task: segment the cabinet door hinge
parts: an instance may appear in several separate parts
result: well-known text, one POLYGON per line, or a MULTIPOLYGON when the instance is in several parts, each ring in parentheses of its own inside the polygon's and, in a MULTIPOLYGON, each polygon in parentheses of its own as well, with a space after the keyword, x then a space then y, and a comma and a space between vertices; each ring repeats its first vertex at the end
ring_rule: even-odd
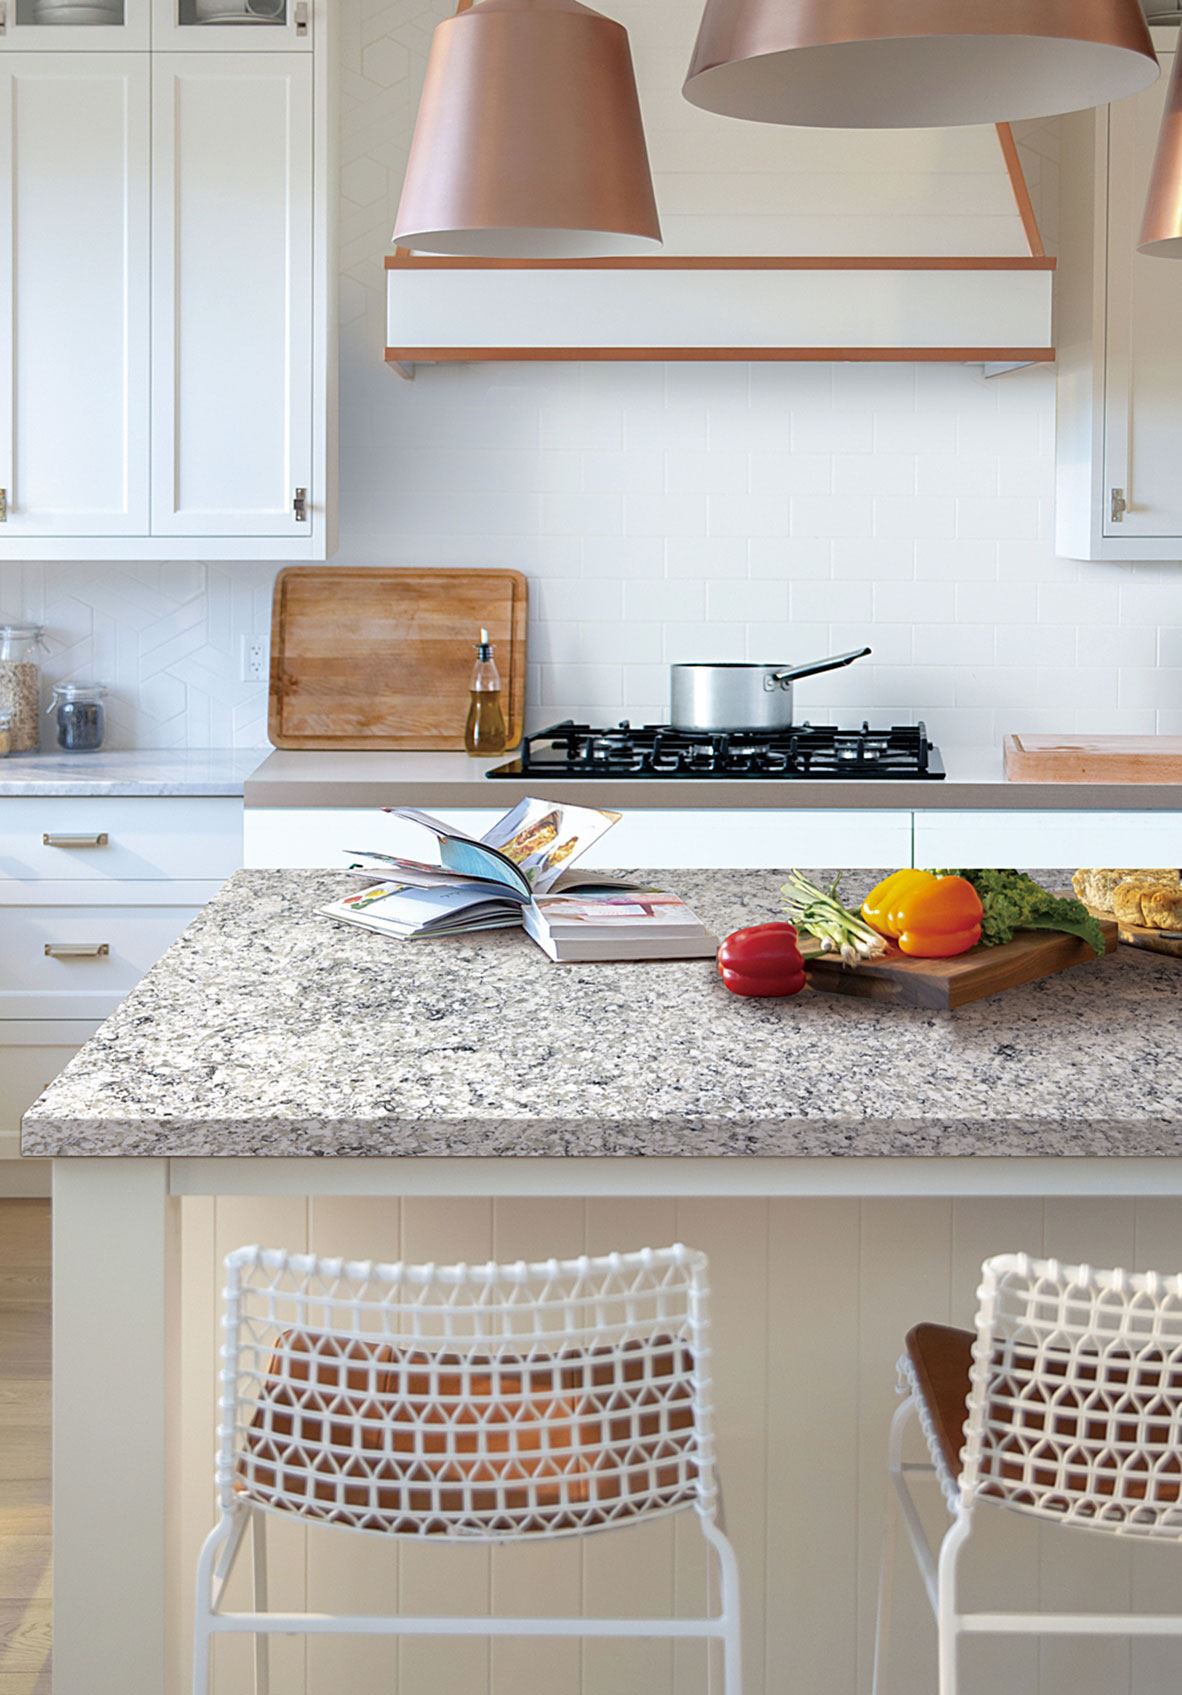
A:
POLYGON ((293 501, 293 514, 296 522, 306 523, 308 521, 307 492, 306 487, 298 487, 294 490, 293 501))
POLYGON ((293 14, 295 26, 295 33, 297 37, 306 37, 309 29, 309 9, 308 0, 296 0, 293 10, 293 14))
POLYGON ((1124 488, 1112 488, 1111 493, 1110 513, 1112 523, 1122 522, 1128 509, 1124 488))

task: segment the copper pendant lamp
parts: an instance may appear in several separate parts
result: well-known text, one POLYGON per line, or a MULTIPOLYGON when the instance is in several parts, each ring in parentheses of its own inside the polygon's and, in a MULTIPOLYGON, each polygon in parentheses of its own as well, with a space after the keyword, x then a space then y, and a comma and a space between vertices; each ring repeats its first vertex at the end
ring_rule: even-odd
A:
POLYGON ((432 253, 494 257, 568 257, 651 252, 661 239, 627 32, 620 24, 573 0, 483 0, 436 26, 393 237, 402 246, 432 253))
POLYGON ((684 91, 689 102, 722 115, 789 125, 846 128, 943 127, 1057 114, 1119 99, 1151 85, 1160 71, 1139 0, 707 0, 684 91))
POLYGON ((1139 250, 1151 256, 1182 260, 1182 50, 1175 54, 1140 237, 1139 250))

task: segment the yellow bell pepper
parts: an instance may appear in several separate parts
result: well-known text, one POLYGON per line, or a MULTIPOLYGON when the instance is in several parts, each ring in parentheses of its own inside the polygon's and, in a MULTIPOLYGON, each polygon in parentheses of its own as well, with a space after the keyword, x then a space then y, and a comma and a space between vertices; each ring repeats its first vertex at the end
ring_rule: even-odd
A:
POLYGON ((903 953, 916 958, 950 958, 967 951, 980 941, 983 909, 977 892, 967 880, 956 876, 939 877, 929 871, 906 869, 895 872, 873 889, 862 906, 862 915, 875 931, 895 941, 903 953))

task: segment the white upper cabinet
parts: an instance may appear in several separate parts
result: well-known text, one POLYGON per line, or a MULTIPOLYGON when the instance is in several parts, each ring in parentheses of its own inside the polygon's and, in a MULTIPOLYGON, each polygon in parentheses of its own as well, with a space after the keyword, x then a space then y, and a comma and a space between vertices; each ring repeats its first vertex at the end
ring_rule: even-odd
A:
MULTIPOLYGON (((123 24, 21 24, 61 42, 64 52, 0 52, 0 486, 0 567, 6 559, 325 559, 333 544, 329 408, 335 340, 329 193, 332 171, 329 71, 331 0, 95 0, 143 30, 145 51, 78 52, 80 36, 123 33, 123 24)), ((57 0, 0 0, 8 16, 42 16, 57 0)))
POLYGON ((173 51, 312 51, 315 13, 312 0, 152 0, 152 48, 173 51))
POLYGON ((319 493, 312 465, 313 332, 312 65, 304 54, 215 54, 155 55, 154 81, 153 424, 153 534, 298 538, 306 533, 319 493))
POLYGON ((0 225, 9 262, 0 264, 0 482, 5 491, 4 541, 25 552, 32 538, 148 535, 149 73, 147 54, 15 54, 0 62, 0 225))
POLYGON ((0 54, 15 51, 98 51, 113 52, 148 49, 150 38, 152 0, 0 0, 0 54))
POLYGON ((1182 425, 1176 400, 1182 388, 1182 313, 1178 312, 1182 270, 1177 263, 1137 253, 1137 243, 1176 41, 1174 32, 1157 42, 1164 72, 1159 82, 1137 97, 1066 120, 1063 153, 1063 193, 1058 315, 1059 390, 1056 548, 1065 557, 1102 560, 1173 560, 1182 557, 1182 425))

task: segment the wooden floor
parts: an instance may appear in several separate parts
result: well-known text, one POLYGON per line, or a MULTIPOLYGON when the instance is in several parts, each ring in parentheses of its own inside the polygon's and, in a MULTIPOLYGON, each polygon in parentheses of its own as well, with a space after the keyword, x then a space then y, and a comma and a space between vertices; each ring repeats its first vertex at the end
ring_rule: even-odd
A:
POLYGON ((50 1695, 50 1559, 50 1385, 51 1354, 49 1202, 42 1200, 0 1200, 0 1695, 50 1695))

